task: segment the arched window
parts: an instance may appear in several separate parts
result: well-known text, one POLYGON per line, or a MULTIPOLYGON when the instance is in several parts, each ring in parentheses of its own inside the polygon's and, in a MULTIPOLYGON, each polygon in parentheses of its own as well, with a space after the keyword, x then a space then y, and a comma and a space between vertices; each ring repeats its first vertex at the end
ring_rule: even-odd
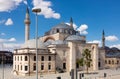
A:
POLYGON ((36 56, 34 56, 34 61, 36 61, 36 56))
POLYGON ((28 66, 25 66, 24 70, 25 69, 26 72, 28 70, 28 66))
POLYGON ((28 60, 26 55, 25 57, 25 61, 27 61, 28 60))
POLYGON ((44 61, 44 56, 41 56, 41 61, 44 61))
POLYGON ((48 70, 51 70, 51 64, 49 62, 48 66, 48 70))
POLYGON ((44 70, 44 63, 41 63, 41 70, 44 70))

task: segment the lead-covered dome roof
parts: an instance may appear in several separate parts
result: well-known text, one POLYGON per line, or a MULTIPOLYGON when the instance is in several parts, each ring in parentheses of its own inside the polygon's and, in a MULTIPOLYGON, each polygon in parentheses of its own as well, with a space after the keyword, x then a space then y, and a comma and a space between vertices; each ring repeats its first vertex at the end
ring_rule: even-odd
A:
MULTIPOLYGON (((22 48, 36 48, 36 39, 32 39, 27 41, 22 45, 22 48)), ((45 49, 46 47, 44 43, 39 39, 38 40, 38 48, 40 48, 45 49)))
POLYGON ((76 33, 76 32, 73 27, 74 26, 67 25, 69 24, 61 23, 56 25, 51 29, 51 30, 45 33, 45 35, 49 35, 59 33, 68 34, 75 35, 76 33))
POLYGON ((64 40, 71 41, 85 41, 85 36, 75 35, 71 35, 69 36, 64 40))
POLYGON ((63 23, 58 24, 52 28, 55 29, 61 29, 59 28, 66 29, 73 29, 73 27, 69 26, 69 25, 62 22, 63 23))

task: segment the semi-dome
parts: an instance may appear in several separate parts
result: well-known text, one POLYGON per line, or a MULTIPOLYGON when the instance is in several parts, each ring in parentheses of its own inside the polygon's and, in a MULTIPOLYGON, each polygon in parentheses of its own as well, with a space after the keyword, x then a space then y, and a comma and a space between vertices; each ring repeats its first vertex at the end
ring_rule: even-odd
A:
POLYGON ((67 37, 66 40, 69 41, 85 41, 85 36, 75 35, 71 35, 67 37))
MULTIPOLYGON (((36 40, 34 39, 30 40, 29 40, 25 42, 26 43, 22 45, 22 48, 36 48, 36 40)), ((46 48, 46 47, 43 42, 39 39, 38 40, 38 48, 42 48, 42 49, 46 48)))

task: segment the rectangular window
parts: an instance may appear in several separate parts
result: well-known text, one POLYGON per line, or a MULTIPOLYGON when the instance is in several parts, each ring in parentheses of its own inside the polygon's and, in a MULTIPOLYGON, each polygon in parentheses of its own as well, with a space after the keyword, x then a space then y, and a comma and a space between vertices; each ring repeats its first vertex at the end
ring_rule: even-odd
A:
POLYGON ((15 66, 15 71, 16 69, 16 64, 15 66))
POLYGON ((21 66, 21 71, 22 69, 22 64, 21 66))
POLYGON ((41 56, 41 61, 44 61, 44 56, 41 56))
POLYGON ((25 66, 25 71, 29 70, 28 69, 28 66, 25 66))
POLYGON ((51 56, 50 57, 49 55, 48 60, 51 61, 51 56))
POLYGON ((63 69, 66 69, 66 63, 63 63, 63 69))
POLYGON ((21 62, 22 60, 22 55, 21 57, 21 62))
POLYGON ((79 68, 79 64, 77 62, 76 64, 76 68, 79 68))
POLYGON ((19 64, 18 66, 18 72, 19 70, 19 64))
POLYGON ((15 62, 16 60, 16 55, 15 57, 15 62))
POLYGON ((19 60, 19 55, 18 57, 18 62, 19 60))

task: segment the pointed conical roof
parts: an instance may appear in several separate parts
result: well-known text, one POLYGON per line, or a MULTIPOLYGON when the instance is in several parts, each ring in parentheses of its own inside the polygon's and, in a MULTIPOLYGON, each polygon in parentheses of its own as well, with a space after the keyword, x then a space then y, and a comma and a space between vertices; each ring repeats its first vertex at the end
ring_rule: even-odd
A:
POLYGON ((29 13, 29 10, 27 5, 26 13, 30 14, 29 13))
POLYGON ((73 23, 73 20, 71 16, 70 21, 70 23, 73 23))

